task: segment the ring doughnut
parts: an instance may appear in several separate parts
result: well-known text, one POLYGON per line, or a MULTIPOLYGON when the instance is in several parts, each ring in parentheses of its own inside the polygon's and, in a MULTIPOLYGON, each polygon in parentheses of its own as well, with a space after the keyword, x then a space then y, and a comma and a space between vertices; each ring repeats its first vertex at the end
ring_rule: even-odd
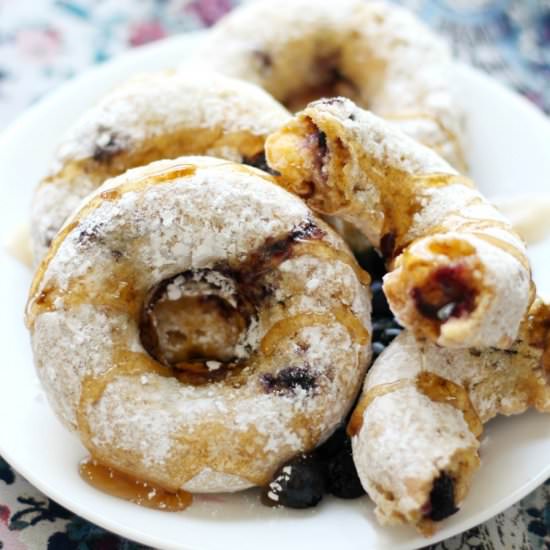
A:
POLYGON ((293 111, 303 108, 308 102, 321 97, 344 96, 392 122, 414 138, 432 148, 460 170, 465 170, 465 161, 461 145, 463 120, 462 112, 453 96, 451 56, 443 41, 411 13, 392 4, 377 1, 341 0, 335 3, 331 0, 263 0, 239 7, 226 16, 211 30, 193 57, 198 64, 258 84, 293 111))
POLYGON ((33 250, 36 262, 43 256, 56 232, 82 199, 108 178, 122 173, 127 169, 165 158, 173 158, 189 154, 206 154, 235 161, 255 163, 262 154, 265 137, 289 119, 287 111, 265 92, 250 84, 216 74, 167 71, 136 76, 112 91, 86 113, 70 130, 60 145, 49 173, 38 186, 33 201, 31 217, 33 250))
POLYGON ((507 415, 519 414, 532 407, 541 412, 550 412, 550 386, 547 375, 550 369, 550 306, 535 302, 522 326, 519 337, 510 350, 482 349, 445 349, 428 342, 416 340, 410 332, 405 331, 393 341, 374 363, 368 373, 359 403, 352 415, 348 429, 352 437, 354 459, 362 484, 376 505, 375 513, 382 524, 410 523, 426 534, 431 534, 436 527, 435 523, 456 512, 468 491, 472 477, 479 467, 479 439, 483 424, 498 414, 507 415))
POLYGON ((460 175, 433 151, 413 140, 387 123, 343 98, 332 98, 312 103, 280 130, 269 136, 266 145, 266 157, 271 168, 280 174, 279 183, 305 199, 312 210, 341 218, 355 225, 382 254, 388 263, 389 272, 384 278, 384 290, 392 310, 402 325, 414 332, 417 337, 425 337, 447 347, 509 347, 516 338, 519 326, 535 295, 525 245, 506 219, 483 197, 470 180, 460 175))
POLYGON ((100 463, 171 490, 185 489, 195 492, 232 491, 266 483, 281 463, 316 446, 334 430, 353 403, 370 357, 370 295, 368 275, 360 270, 344 241, 321 220, 315 217, 303 202, 275 184, 271 176, 254 168, 208 157, 181 157, 134 169, 108 181, 87 198, 59 232, 37 270, 30 293, 26 316, 38 374, 54 410, 100 463))

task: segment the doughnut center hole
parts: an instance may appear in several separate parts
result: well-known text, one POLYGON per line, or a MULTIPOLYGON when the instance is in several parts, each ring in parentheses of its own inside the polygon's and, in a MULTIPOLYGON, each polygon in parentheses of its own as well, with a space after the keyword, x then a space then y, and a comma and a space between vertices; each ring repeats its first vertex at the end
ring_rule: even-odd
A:
POLYGON ((356 85, 341 69, 341 52, 337 50, 323 53, 317 56, 312 65, 311 70, 306 73, 306 81, 304 86, 295 91, 290 95, 283 99, 283 104, 292 112, 297 112, 303 109, 311 102, 323 98, 328 98, 341 96, 346 97, 358 103, 361 99, 359 91, 356 85))
POLYGON ((159 284, 150 294, 150 298, 143 311, 140 333, 142 343, 150 355, 165 366, 196 372, 216 370, 233 361, 239 357, 239 344, 247 327, 247 320, 239 311, 235 300, 218 287, 200 279, 181 275, 159 284))

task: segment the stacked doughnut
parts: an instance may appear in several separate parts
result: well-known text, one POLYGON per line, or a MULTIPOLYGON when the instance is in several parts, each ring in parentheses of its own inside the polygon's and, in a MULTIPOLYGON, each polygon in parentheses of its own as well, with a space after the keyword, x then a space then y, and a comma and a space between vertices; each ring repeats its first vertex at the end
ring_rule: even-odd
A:
MULTIPOLYGON (((272 504, 284 503, 281 492, 293 484, 291 463, 302 468, 312 456, 327 455, 327 439, 349 418, 346 456, 372 500, 381 523, 410 523, 425 533, 459 508, 478 465, 483 423, 498 414, 517 414, 530 406, 550 412, 550 311, 536 299, 525 247, 510 225, 459 171, 465 167, 461 143, 462 115, 451 94, 449 54, 440 41, 408 13, 380 2, 308 0, 277 2, 263 0, 236 10, 206 36, 194 59, 175 71, 138 76, 110 93, 78 121, 61 143, 49 173, 37 187, 32 208, 32 236, 36 267, 26 312, 37 372, 51 404, 61 421, 79 436, 95 463, 162 492, 228 492, 261 485, 272 504), (375 248, 385 261, 384 292, 395 317, 405 329, 371 365, 371 282, 343 238, 321 216, 353 228, 353 239, 375 248), (337 94, 353 98, 329 97, 307 104, 308 99, 337 94), (293 116, 278 100, 291 109, 307 105, 293 116), (197 62, 213 72, 196 72, 197 62)), ((356 497, 362 490, 338 492, 356 497)))

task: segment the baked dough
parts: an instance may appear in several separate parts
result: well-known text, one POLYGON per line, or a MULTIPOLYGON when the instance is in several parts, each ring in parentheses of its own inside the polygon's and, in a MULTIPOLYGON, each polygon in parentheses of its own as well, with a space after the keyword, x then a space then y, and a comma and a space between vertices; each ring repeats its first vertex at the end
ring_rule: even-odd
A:
POLYGON ((32 230, 32 245, 36 263, 43 256, 57 231, 82 199, 110 177, 118 175, 130 168, 147 164, 153 161, 190 154, 204 154, 252 164, 262 161, 265 137, 289 119, 289 113, 268 94, 251 84, 219 75, 200 72, 167 71, 138 75, 116 88, 82 116, 63 138, 49 172, 39 185, 34 195, 31 218, 32 230))
POLYGON ((382 524, 411 523, 428 535, 436 528, 434 523, 453 513, 467 494, 472 478, 479 465, 479 441, 483 424, 497 415, 519 414, 532 407, 541 412, 550 412, 550 306, 536 301, 522 326, 519 338, 509 350, 483 349, 451 350, 418 340, 407 330, 397 337, 375 362, 368 373, 360 401, 354 412, 348 429, 353 435, 352 440, 354 459, 362 484, 376 505, 376 515, 382 524))
POLYGON ((270 135, 266 143, 266 154, 269 165, 280 174, 279 183, 300 196, 317 212, 341 218, 355 225, 383 255, 387 262, 389 272, 384 278, 384 290, 392 310, 400 323, 414 332, 417 337, 425 337, 447 347, 509 347, 517 337, 518 328, 534 297, 534 287, 524 244, 508 222, 481 194, 470 180, 461 175, 433 151, 413 140, 381 119, 343 98, 332 98, 312 103, 280 130, 270 135))
POLYGON ((183 157, 134 169, 105 183, 85 201, 56 236, 33 281, 26 314, 37 371, 52 406, 65 425, 77 433, 94 458, 102 464, 169 490, 185 489, 193 492, 232 491, 267 483, 278 466, 299 453, 311 450, 334 430, 350 408, 360 388, 370 353, 370 299, 368 275, 360 270, 345 243, 300 200, 275 184, 269 175, 254 168, 208 157, 183 157))
POLYGON ((293 111, 303 108, 308 102, 321 97, 346 96, 390 121, 414 138, 434 149, 460 170, 466 169, 461 143, 462 139, 463 113, 453 94, 453 66, 448 49, 441 39, 411 13, 393 4, 378 1, 350 0, 264 0, 247 4, 235 9, 210 30, 192 58, 198 66, 212 68, 222 73, 258 84, 293 111))

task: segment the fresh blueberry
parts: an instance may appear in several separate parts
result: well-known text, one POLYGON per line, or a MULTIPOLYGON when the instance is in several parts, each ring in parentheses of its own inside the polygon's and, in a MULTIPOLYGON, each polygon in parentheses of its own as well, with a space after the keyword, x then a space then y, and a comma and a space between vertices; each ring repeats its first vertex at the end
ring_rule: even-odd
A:
POLYGON ((321 460, 327 460, 340 453, 341 450, 349 448, 350 441, 346 431, 345 425, 342 425, 334 431, 332 435, 322 444, 315 449, 315 455, 321 460))
POLYGON ((378 319, 374 319, 372 324, 373 338, 373 342, 379 342, 385 345, 387 345, 400 333, 402 329, 396 322, 394 318, 382 318, 378 319))
POLYGON ((359 479, 352 455, 351 448, 346 449, 342 449, 337 455, 330 459, 327 465, 327 492, 339 498, 346 499, 354 499, 366 494, 359 479))
POLYGON ((366 250, 356 253, 356 258, 359 264, 364 270, 368 272, 373 280, 380 280, 386 272, 384 261, 374 248, 369 248, 366 250))
POLYGON ((385 345, 380 342, 373 342, 372 347, 372 352, 373 360, 377 358, 385 349, 385 345))
POLYGON ((390 319, 393 315, 390 309, 385 295, 382 288, 382 280, 374 280, 371 286, 372 296, 372 313, 374 318, 389 317, 390 319))
POLYGON ((262 495, 264 502, 271 506, 283 506, 291 508, 302 509, 316 506, 322 500, 325 490, 325 481, 323 473, 323 466, 313 455, 302 455, 284 465, 277 471, 272 480, 264 489, 262 495))

